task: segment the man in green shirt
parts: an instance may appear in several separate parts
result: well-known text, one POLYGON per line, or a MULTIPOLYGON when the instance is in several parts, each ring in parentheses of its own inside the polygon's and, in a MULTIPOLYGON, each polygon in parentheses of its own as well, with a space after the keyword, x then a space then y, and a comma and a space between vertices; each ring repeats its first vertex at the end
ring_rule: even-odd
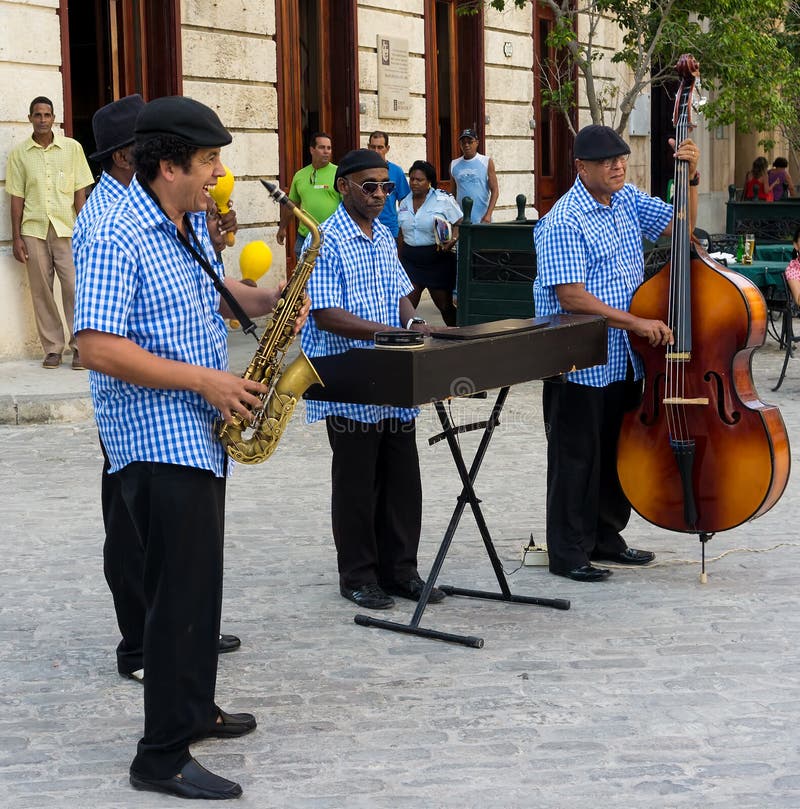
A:
MULTIPOLYGON (((335 189, 335 178, 337 166, 331 162, 332 152, 331 137, 322 131, 312 135, 309 149, 311 156, 311 164, 298 171, 293 177, 288 197, 320 223, 333 214, 341 200, 341 196, 335 189)), ((281 215, 277 238, 278 244, 284 245, 288 223, 292 218, 292 214, 285 206, 281 206, 281 215)), ((300 223, 294 247, 295 256, 299 259, 308 230, 304 225, 300 223)))
POLYGON ((77 350, 73 329, 75 271, 72 257, 71 238, 76 216, 86 199, 86 189, 94 181, 80 143, 52 131, 55 119, 52 100, 41 96, 31 101, 28 118, 33 128, 32 135, 16 146, 7 158, 6 191, 11 197, 11 219, 13 254, 17 261, 26 264, 37 330, 45 355, 42 367, 52 369, 60 367, 65 344, 64 329, 53 292, 54 276, 58 276, 72 357, 72 367, 78 371, 83 369, 77 350))

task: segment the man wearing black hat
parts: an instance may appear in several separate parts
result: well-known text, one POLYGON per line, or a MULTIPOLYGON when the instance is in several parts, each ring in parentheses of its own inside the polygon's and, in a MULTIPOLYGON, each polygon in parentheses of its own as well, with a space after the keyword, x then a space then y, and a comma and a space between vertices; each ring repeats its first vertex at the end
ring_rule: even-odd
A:
MULTIPOLYGON (((234 412, 247 419, 266 387, 227 372, 227 330, 222 316, 233 316, 210 276, 219 282, 224 273, 204 226, 209 187, 225 173, 219 150, 232 139, 213 110, 189 98, 167 97, 148 102, 136 120, 134 158, 136 173, 122 197, 102 214, 77 255, 76 334, 91 377, 92 396, 99 430, 112 473, 119 474, 123 498, 144 548, 145 627, 143 640, 145 728, 129 773, 133 787, 191 798, 226 799, 241 796, 241 786, 206 770, 192 758, 188 745, 201 738, 239 736, 254 730, 257 720, 250 714, 227 714, 214 703, 221 602, 226 454, 213 433, 217 418, 229 421, 234 412)), ((277 293, 225 278, 224 284, 250 316, 264 315, 275 307, 277 293)), ((301 327, 308 303, 295 325, 301 327)))
POLYGON ((453 186, 452 192, 461 208, 464 197, 471 197, 473 205, 469 220, 475 224, 483 222, 490 223, 495 205, 499 196, 499 187, 493 159, 478 152, 479 141, 477 133, 474 129, 468 128, 463 130, 459 138, 459 145, 463 156, 451 161, 450 172, 453 186))
MULTIPOLYGON (((101 484, 101 499, 106 538, 104 549, 104 573, 113 597, 118 624, 122 637, 117 649, 117 665, 120 675, 141 683, 144 677, 142 648, 146 607, 143 589, 144 552, 121 494, 119 475, 109 475, 108 459, 101 441, 104 462, 101 484)), ((133 152, 136 119, 145 104, 141 95, 133 94, 108 104, 96 111, 92 119, 93 132, 97 149, 89 158, 100 163, 103 170, 100 179, 78 215, 73 232, 72 245, 74 256, 82 248, 95 224, 106 209, 123 196, 134 175, 133 152)), ((234 651, 241 645, 240 639, 233 635, 220 635, 219 653, 234 651)), ((226 246, 224 234, 217 226, 217 217, 208 219, 218 238, 211 238, 218 253, 226 246)), ((232 210, 226 215, 228 228, 236 232, 235 214, 232 210)))
MULTIPOLYGON (((535 311, 538 316, 568 312, 601 315, 608 320, 608 363, 568 374, 567 382, 546 381, 543 385, 543 409, 548 441, 547 542, 551 572, 584 582, 604 581, 612 571, 592 566, 593 560, 605 560, 624 565, 644 565, 656 558, 652 552, 629 548, 621 535, 629 520, 631 508, 620 486, 616 469, 616 447, 624 411, 636 405, 641 394, 642 362, 629 346, 628 330, 647 339, 653 346, 671 344, 674 338, 665 322, 636 317, 628 311, 633 293, 643 280, 642 236, 652 241, 671 233, 673 207, 625 182, 629 147, 612 128, 592 124, 580 130, 575 139, 574 153, 577 177, 573 186, 539 222, 534 231, 538 271, 534 286, 535 311)), ((688 162, 690 228, 696 218, 699 150, 689 138, 677 147, 674 157, 688 162)))
MULTIPOLYGON (((332 454, 332 529, 336 547, 341 595, 366 609, 387 609, 394 605, 392 594, 418 601, 424 585, 416 567, 421 525, 421 484, 415 432, 417 409, 307 400, 306 409, 307 423, 325 418, 332 454)), ((354 347, 373 347, 375 332, 411 329, 427 334, 432 330, 417 314, 407 295, 414 288, 398 260, 394 236, 378 219, 394 183, 388 180, 388 167, 379 153, 365 149, 350 151, 338 166, 335 181, 343 202, 322 226, 324 241, 308 285, 314 308, 302 335, 302 348, 313 361, 313 357, 344 352, 354 347)), ((434 587, 429 602, 442 601, 445 594, 434 587)))
POLYGON ((144 106, 142 95, 134 94, 108 104, 96 111, 92 119, 93 132, 97 149, 89 158, 101 164, 102 172, 101 177, 78 216, 73 231, 72 254, 76 255, 84 243, 91 228, 103 212, 114 202, 122 196, 134 174, 132 155, 136 117, 144 106))

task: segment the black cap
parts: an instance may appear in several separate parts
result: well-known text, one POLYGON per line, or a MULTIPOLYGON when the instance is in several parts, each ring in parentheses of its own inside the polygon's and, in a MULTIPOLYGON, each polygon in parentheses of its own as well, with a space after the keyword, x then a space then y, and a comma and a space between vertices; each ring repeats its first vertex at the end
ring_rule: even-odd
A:
POLYGON ((372 168, 383 168, 388 169, 388 164, 381 157, 379 153, 368 149, 358 149, 349 151, 340 162, 338 165, 335 177, 335 184, 338 184, 339 179, 353 173, 372 168))
POLYGON ((627 143, 611 127, 593 124, 581 129, 576 136, 573 153, 575 158, 590 161, 601 160, 631 153, 627 143))
POLYGON ((465 128, 461 133, 459 137, 459 141, 466 138, 478 140, 478 136, 476 131, 471 128, 465 128))
POLYGON ((120 99, 102 107, 95 112, 92 119, 92 126, 97 150, 89 156, 91 160, 101 161, 112 155, 114 151, 133 143, 135 139, 135 124, 139 113, 146 104, 140 94, 133 94, 120 99))
POLYGON ((231 143, 232 137, 215 112, 205 105, 191 98, 179 96, 169 96, 154 99, 146 104, 140 113, 136 122, 135 130, 136 140, 140 142, 161 136, 170 136, 178 138, 192 146, 206 148, 219 147, 231 143))

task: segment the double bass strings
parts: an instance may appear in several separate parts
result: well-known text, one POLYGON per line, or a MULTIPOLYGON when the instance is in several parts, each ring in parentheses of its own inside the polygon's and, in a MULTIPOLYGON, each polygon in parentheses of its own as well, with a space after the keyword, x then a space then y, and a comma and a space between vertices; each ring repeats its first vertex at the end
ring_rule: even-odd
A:
MULTIPOLYGON (((685 407, 682 402, 685 398, 686 365, 691 358, 690 255, 690 227, 688 205, 688 163, 676 160, 674 172, 673 215, 668 316, 668 324, 673 333, 675 344, 666 346, 665 389, 667 426, 670 440, 685 441, 689 435, 685 407)), ((676 101, 676 146, 689 136, 689 102, 694 82, 689 86, 682 86, 676 101)))

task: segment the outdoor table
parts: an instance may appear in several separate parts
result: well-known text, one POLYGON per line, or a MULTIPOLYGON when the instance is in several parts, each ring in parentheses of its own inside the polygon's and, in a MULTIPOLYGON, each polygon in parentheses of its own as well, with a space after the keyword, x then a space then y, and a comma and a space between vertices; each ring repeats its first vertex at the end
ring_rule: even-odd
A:
MULTIPOLYGON (((728 263, 728 269, 742 274, 755 284, 765 293, 784 289, 783 273, 789 261, 779 260, 754 260, 752 264, 728 263)), ((764 297, 770 297, 766 293, 764 297)))
MULTIPOLYGON (((789 360, 793 354, 794 344, 798 338, 794 336, 792 303, 783 274, 789 259, 779 260, 755 260, 751 265, 737 264, 729 264, 728 269, 739 273, 753 282, 761 290, 767 305, 767 331, 778 343, 780 348, 785 349, 785 358, 779 379, 773 390, 777 390, 782 384, 789 360)), ((770 254, 775 255, 780 245, 769 245, 764 247, 776 250, 770 254)), ((755 252, 758 256, 758 247, 755 252)))
POLYGON ((758 241, 755 246, 754 255, 754 261, 773 262, 771 261, 783 262, 783 270, 792 258, 793 245, 787 243, 779 244, 758 244, 758 241))

